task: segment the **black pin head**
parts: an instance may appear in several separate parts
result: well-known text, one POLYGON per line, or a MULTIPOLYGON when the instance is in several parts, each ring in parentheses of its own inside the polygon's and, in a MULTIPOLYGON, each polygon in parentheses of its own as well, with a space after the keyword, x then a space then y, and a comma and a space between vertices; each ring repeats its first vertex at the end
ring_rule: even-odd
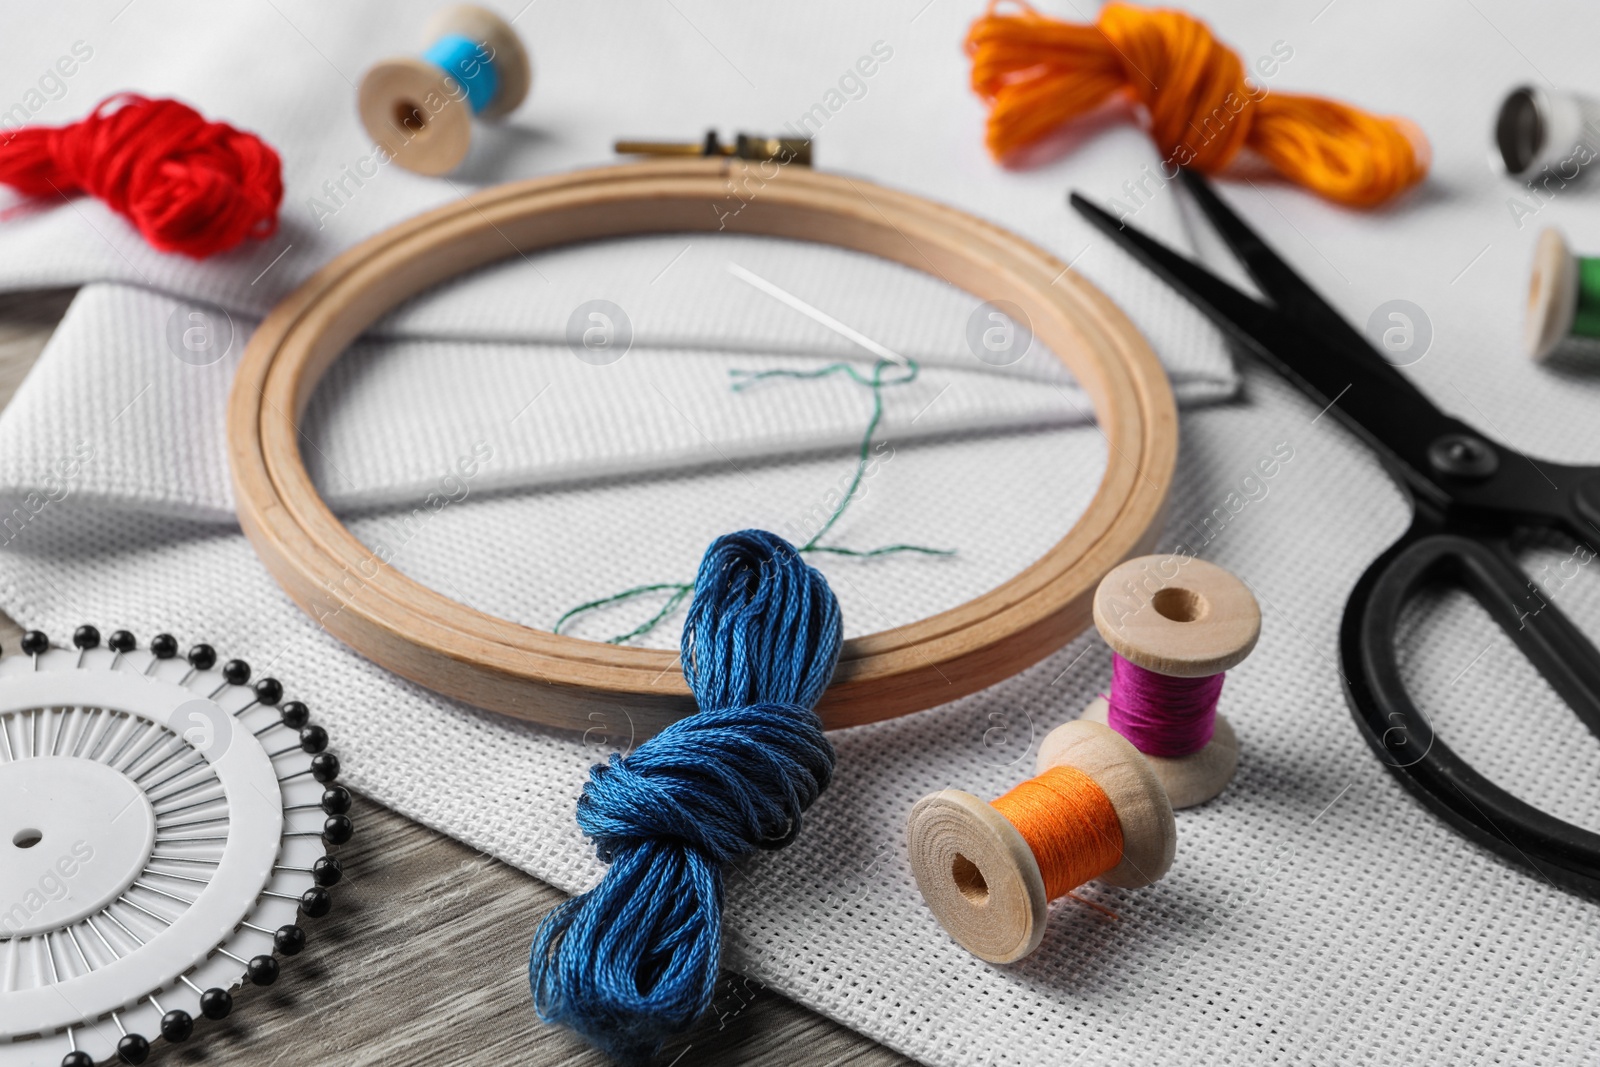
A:
POLYGON ((180 1043, 185 1041, 193 1034, 194 1022, 192 1017, 188 1012, 180 1010, 168 1011, 163 1017, 160 1024, 162 1036, 168 1041, 174 1043, 180 1043))
POLYGON ((296 955, 304 949, 306 942, 306 936, 302 928, 296 925, 288 924, 279 928, 274 936, 274 942, 277 950, 285 955, 290 956, 296 955))
POLYGON ((259 955, 252 958, 247 965, 248 977, 253 984, 259 986, 265 986, 273 984, 279 976, 280 970, 279 965, 275 958, 269 955, 259 955))
POLYGON ((352 803, 352 797, 348 790, 341 786, 331 786, 323 791, 321 804, 322 810, 328 815, 348 813, 352 803))
POLYGON ((271 706, 277 705, 283 696, 283 686, 277 679, 270 677, 263 677, 254 684, 254 691, 256 699, 260 704, 271 706))
POLYGON ((300 746, 304 751, 313 755, 324 751, 328 743, 328 736, 324 728, 319 725, 308 725, 301 729, 299 733, 300 746))
POLYGON ((23 652, 29 655, 40 655, 49 649, 50 645, 48 636, 41 631, 29 630, 22 636, 21 647, 23 652))
POLYGON ((200 1001, 201 1012, 207 1019, 218 1020, 225 1018, 230 1014, 233 1004, 232 994, 228 990, 218 987, 213 987, 202 994, 200 1001))
POLYGON ((150 649, 155 658, 164 660, 174 658, 178 652, 178 644, 175 638, 171 634, 161 633, 153 638, 150 643, 150 649))
POLYGON ((298 730, 306 726, 309 721, 310 715, 309 710, 304 703, 296 700, 284 702, 280 709, 280 717, 284 725, 294 730, 298 730))
POLYGON ((311 769, 313 777, 319 782, 328 783, 336 779, 340 770, 340 765, 338 759, 333 753, 324 752, 314 756, 311 761, 311 769))
POLYGON ((117 1047, 118 1056, 126 1063, 136 1065, 143 1064, 150 1054, 150 1045, 148 1040, 140 1035, 131 1033, 123 1036, 120 1040, 117 1047))
POLYGON ((232 685, 242 686, 248 683, 251 675, 251 669, 248 663, 242 660, 233 659, 226 662, 222 669, 223 679, 232 685))
POLYGON ((326 818, 323 834, 324 839, 328 844, 339 845, 347 843, 353 834, 353 822, 347 815, 333 815, 326 818))
POLYGON ((331 895, 327 889, 319 886, 315 886, 308 889, 302 894, 300 908, 307 915, 312 918, 320 918, 325 916, 331 911, 332 901, 331 895))
POLYGON ((72 640, 75 647, 81 650, 93 649, 99 647, 101 639, 101 634, 95 626, 85 624, 78 627, 74 632, 72 640))
POLYGON ((329 855, 320 856, 313 864, 312 869, 315 881, 318 885, 326 887, 338 884, 342 878, 342 866, 336 857, 329 855))
POLYGON ((214 649, 208 644, 201 643, 191 647, 186 657, 191 666, 195 669, 201 671, 210 670, 216 663, 217 655, 214 649))
POLYGON ((124 653, 135 650, 137 646, 136 637, 128 630, 116 630, 108 637, 107 644, 112 651, 119 653, 124 653))

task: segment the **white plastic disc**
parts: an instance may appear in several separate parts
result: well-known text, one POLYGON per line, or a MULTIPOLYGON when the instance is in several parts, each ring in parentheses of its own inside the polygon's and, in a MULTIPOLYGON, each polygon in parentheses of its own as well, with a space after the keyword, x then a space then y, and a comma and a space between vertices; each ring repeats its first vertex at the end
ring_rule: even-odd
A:
POLYGON ((322 791, 300 737, 248 684, 230 684, 216 666, 201 671, 182 658, 159 659, 145 649, 119 653, 98 646, 0 658, 0 1067, 58 1067, 71 1052, 85 1053, 97 1063, 113 1060, 125 1033, 159 1041, 163 1015, 186 1011, 202 1028, 201 992, 240 987, 250 961, 275 954, 274 932, 295 922, 302 895, 314 885, 313 864, 324 855, 322 791))

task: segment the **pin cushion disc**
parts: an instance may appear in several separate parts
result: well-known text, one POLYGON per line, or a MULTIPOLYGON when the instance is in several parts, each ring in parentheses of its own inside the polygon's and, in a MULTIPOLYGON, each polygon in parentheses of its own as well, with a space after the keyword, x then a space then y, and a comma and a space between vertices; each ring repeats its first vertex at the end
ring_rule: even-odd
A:
POLYGON ((244 981, 268 985, 279 974, 278 954, 297 954, 306 941, 296 913, 325 914, 340 868, 324 844, 349 839, 348 792, 328 785, 338 772, 322 727, 310 725, 304 703, 282 700, 282 685, 269 677, 251 684, 244 661, 219 663, 208 645, 179 658, 174 640, 163 635, 151 649, 99 647, 96 631, 91 644, 74 648, 49 647, 41 634, 28 635, 33 650, 0 659, 0 1067, 77 1067, 121 1058, 139 1063, 156 1039, 187 1040, 202 1017, 221 1018, 244 981))

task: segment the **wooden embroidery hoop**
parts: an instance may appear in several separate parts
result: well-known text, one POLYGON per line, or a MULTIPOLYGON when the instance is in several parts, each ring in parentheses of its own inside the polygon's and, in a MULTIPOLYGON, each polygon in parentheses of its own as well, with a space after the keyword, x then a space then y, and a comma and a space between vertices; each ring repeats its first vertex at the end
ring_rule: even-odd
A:
POLYGON ((712 159, 631 163, 499 186, 406 221, 340 255, 279 304, 256 331, 238 369, 228 412, 229 449, 239 521, 266 567, 293 600, 351 648, 398 675, 475 706, 561 728, 622 730, 612 715, 625 713, 632 736, 642 739, 696 709, 674 654, 557 636, 480 613, 423 586, 376 558, 323 503, 301 459, 299 420, 320 379, 349 344, 388 309, 440 282, 515 254, 595 239, 669 232, 734 232, 820 242, 872 254, 934 275, 984 300, 1008 300, 1025 310, 1036 337, 1066 364, 1089 395, 1108 446, 1108 469, 1079 523, 1037 561, 998 587, 962 605, 907 625, 847 640, 833 683, 818 708, 828 729, 857 725, 933 707, 989 686, 1037 662, 1086 628, 1097 583, 1117 562, 1151 549, 1171 481, 1177 448, 1176 411, 1166 374, 1141 335, 1109 299, 1051 255, 993 224, 913 195, 799 166, 712 159))

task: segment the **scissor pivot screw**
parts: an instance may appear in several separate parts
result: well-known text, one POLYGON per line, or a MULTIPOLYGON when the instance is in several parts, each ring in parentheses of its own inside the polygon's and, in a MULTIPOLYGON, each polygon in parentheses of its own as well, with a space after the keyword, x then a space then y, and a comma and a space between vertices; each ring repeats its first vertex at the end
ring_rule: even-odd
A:
POLYGON ((1430 463, 1438 473, 1458 478, 1477 480, 1489 477, 1498 468, 1498 457, 1493 448, 1485 440, 1469 434, 1448 434, 1438 438, 1430 445, 1428 455, 1430 463))

